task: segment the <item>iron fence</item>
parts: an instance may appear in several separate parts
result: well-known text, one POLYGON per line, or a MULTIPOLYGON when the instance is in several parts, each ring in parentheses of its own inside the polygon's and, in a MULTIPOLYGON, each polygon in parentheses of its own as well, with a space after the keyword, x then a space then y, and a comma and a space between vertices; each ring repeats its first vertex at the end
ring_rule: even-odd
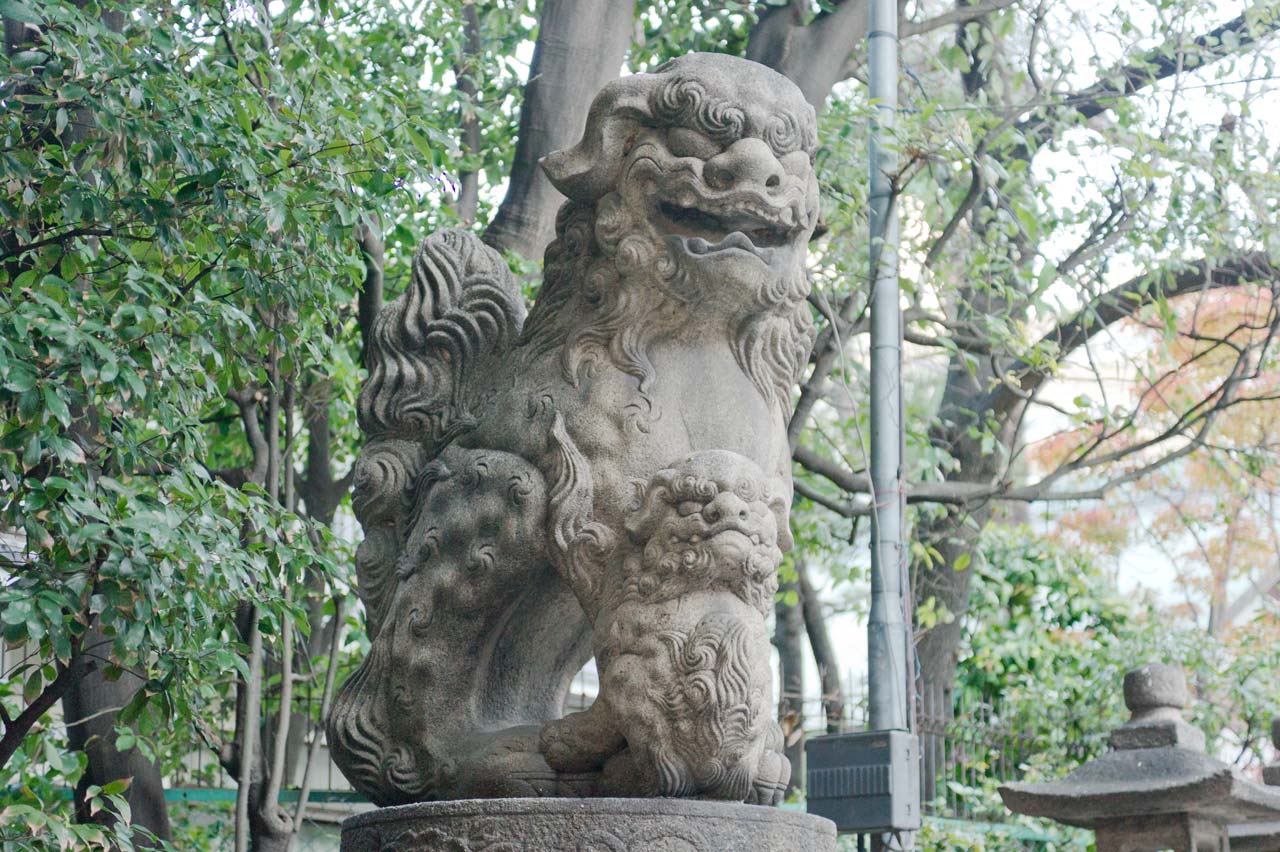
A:
MULTIPOLYGON (((950 690, 926 689, 916 696, 916 728, 920 738, 922 803, 924 814, 940 819, 970 822, 1003 823, 1011 819, 994 789, 1004 782, 1020 780, 1033 765, 1050 765, 1059 770, 1070 769, 1106 751, 1106 734, 1084 735, 1075 733, 1065 713, 1039 707, 1033 719, 1028 710, 998 700, 979 701, 954 697, 950 690)), ((788 702, 794 715, 790 724, 799 726, 805 736, 864 730, 868 727, 865 682, 841 703, 817 698, 788 702)))

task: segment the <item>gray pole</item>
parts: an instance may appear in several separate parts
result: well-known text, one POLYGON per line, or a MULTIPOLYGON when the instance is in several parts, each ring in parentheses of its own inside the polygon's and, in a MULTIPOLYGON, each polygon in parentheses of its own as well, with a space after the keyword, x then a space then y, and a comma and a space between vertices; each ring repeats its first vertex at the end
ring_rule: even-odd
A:
POLYGON ((902 335, 898 277, 899 220, 893 198, 892 177, 899 161, 890 135, 896 119, 898 79, 898 10, 896 0, 871 0, 869 38, 869 87, 876 114, 870 137, 870 187, 871 361, 870 460, 873 495, 870 617, 868 627, 869 665, 869 725, 872 730, 908 730, 908 637, 904 616, 904 592, 906 569, 904 531, 905 497, 902 471, 903 409, 901 379, 902 335))
POLYGON ((905 538, 904 433, 902 381, 902 323, 898 277, 899 224, 894 201, 894 177, 899 163, 892 134, 898 106, 898 0, 870 0, 869 53, 869 88, 875 111, 870 137, 870 266, 871 290, 870 461, 872 492, 871 597, 868 625, 869 730, 812 738, 806 746, 809 811, 832 819, 841 833, 870 834, 873 852, 913 849, 913 834, 921 828, 919 740, 913 732, 913 670, 905 538), (886 784, 864 782, 865 778, 887 778, 886 784))
MULTIPOLYGON (((872 487, 871 598, 868 628, 869 726, 872 731, 910 731, 910 643, 904 591, 906 585, 905 496, 903 465, 902 324, 898 275, 899 223, 892 183, 899 163, 892 134, 898 105, 898 0, 871 0, 869 32, 869 91, 875 110, 869 145, 870 208, 871 342, 870 462, 872 487)), ((919 814, 919 788, 894 791, 913 816, 919 814)), ((873 835, 872 850, 892 849, 893 834, 873 835)), ((898 835, 900 847, 911 847, 909 835, 898 835)), ((916 760, 914 747, 902 758, 916 760)))

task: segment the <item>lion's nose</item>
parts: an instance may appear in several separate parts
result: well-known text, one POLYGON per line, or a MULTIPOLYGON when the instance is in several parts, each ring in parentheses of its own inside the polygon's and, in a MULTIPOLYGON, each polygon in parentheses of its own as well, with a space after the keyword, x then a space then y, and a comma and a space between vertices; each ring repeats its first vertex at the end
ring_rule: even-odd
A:
POLYGON ((733 493, 722 492, 713 499, 704 509, 702 513, 705 520, 711 523, 716 523, 722 520, 731 520, 746 521, 749 516, 748 505, 733 493))
POLYGON ((781 186, 784 173, 782 166, 769 146, 760 139, 750 137, 739 140, 705 163, 703 173, 705 182, 712 188, 718 190, 750 188, 762 193, 773 191, 781 186))

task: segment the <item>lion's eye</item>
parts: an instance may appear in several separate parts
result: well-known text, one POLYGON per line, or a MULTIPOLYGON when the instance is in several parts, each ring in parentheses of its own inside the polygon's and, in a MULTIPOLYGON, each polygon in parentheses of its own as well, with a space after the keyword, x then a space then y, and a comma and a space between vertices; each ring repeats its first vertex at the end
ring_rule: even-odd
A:
POLYGON ((721 146, 700 132, 686 128, 674 128, 668 131, 667 142, 668 148, 673 155, 681 158, 692 157, 707 160, 721 152, 721 146))
POLYGON ((785 172, 792 175, 799 176, 805 175, 811 168, 810 157, 803 151, 793 151, 780 158, 781 163, 785 172))

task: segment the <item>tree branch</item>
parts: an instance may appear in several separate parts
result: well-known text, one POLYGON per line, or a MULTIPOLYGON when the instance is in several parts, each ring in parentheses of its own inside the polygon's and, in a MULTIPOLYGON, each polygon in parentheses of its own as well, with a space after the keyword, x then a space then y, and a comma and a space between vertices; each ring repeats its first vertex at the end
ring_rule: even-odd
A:
POLYGON ((988 0, 984 2, 969 6, 962 6, 923 21, 903 21, 900 28, 900 37, 904 38, 923 34, 952 25, 962 25, 1013 5, 1018 0, 988 0))
MULTIPOLYGON (((481 142, 479 121, 474 109, 479 90, 476 78, 476 66, 481 50, 481 39, 479 14, 475 2, 467 2, 462 9, 464 32, 463 36, 462 61, 456 64, 454 69, 458 91, 464 96, 460 126, 461 148, 464 155, 474 156, 479 149, 481 142)), ((462 170, 459 175, 459 191, 452 207, 465 225, 475 222, 478 205, 478 173, 474 170, 462 170)))
MULTIPOLYGON (((1087 120, 1112 108, 1116 100, 1135 93, 1175 74, 1194 70, 1249 47, 1280 28, 1280 15, 1266 12, 1259 3, 1259 11, 1252 14, 1248 11, 1198 37, 1188 45, 1164 45, 1146 52, 1131 62, 1114 70, 1092 85, 1067 96, 1047 112, 1065 108, 1073 110, 1087 120)), ((1019 123, 1018 129, 1040 144, 1048 139, 1051 132, 1045 110, 1041 110, 1019 123)))
POLYGON ((320 712, 320 720, 321 728, 314 730, 312 742, 309 748, 303 771, 303 780, 293 821, 293 831, 296 836, 300 831, 305 817, 307 805, 311 789, 311 768, 317 761, 322 738, 321 732, 328 719, 334 693, 338 663, 338 658, 341 647, 343 617, 341 597, 336 597, 334 613, 331 620, 333 627, 320 712))
POLYGON ((368 350, 374 322, 383 305, 384 291, 385 248, 382 233, 375 219, 364 217, 357 227, 355 236, 365 262, 365 274, 358 298, 358 321, 362 343, 362 359, 368 350))
MULTIPOLYGON (((289 621, 282 619, 280 625, 282 646, 280 668, 281 682, 278 713, 273 745, 272 759, 269 768, 266 788, 261 807, 272 815, 278 814, 278 801, 286 770, 288 734, 293 712, 292 699, 294 678, 293 673, 293 645, 294 625, 289 621)), ((290 589, 285 587, 285 601, 290 600, 290 589)))
POLYGON ((793 2, 783 6, 766 7, 749 35, 745 56, 775 69, 795 82, 809 103, 820 111, 834 85, 845 76, 845 63, 849 55, 861 45, 866 36, 869 20, 867 0, 846 0, 820 13, 807 24, 803 23, 808 3, 793 2))
POLYGON ((239 751, 238 784, 235 808, 235 852, 250 852, 250 799, 254 767, 258 757, 257 737, 261 707, 261 696, 263 673, 263 654, 258 607, 250 605, 248 620, 248 636, 249 654, 245 696, 240 708, 241 715, 237 727, 242 733, 241 743, 239 751))
MULTIPOLYGON (((1052 348, 1059 360, 1101 331, 1121 320, 1132 317, 1141 309, 1162 299, 1171 299, 1199 290, 1222 289, 1274 277, 1280 274, 1263 251, 1258 251, 1215 263, 1205 260, 1197 261, 1177 272, 1140 275, 1100 295, 1090 304, 1040 338, 1032 349, 1052 348)), ((1040 389, 1053 374, 1050 366, 1037 366, 1023 358, 1006 373, 1016 377, 1012 387, 1003 384, 992 390, 989 408, 999 416, 1007 415, 1016 405, 1040 389)))
MULTIPOLYGON (((30 729, 65 695, 75 682, 95 669, 96 662, 81 659, 74 646, 70 664, 60 668, 54 680, 45 685, 40 694, 14 719, 6 720, 4 734, 0 741, 0 768, 4 767, 22 743, 30 729)), ((77 645, 79 640, 73 640, 77 645)))
POLYGON ((114 229, 108 228, 79 227, 54 235, 36 240, 29 243, 20 245, 0 255, 0 262, 19 256, 27 252, 49 245, 62 243, 68 240, 83 236, 100 237, 110 236, 114 233, 114 229))
POLYGON ((809 577, 806 564, 801 558, 795 562, 799 595, 804 623, 820 678, 827 734, 838 733, 842 724, 845 699, 839 676, 839 660, 831 639, 820 601, 809 577))
POLYGON ((229 481, 234 485, 240 486, 247 482, 263 485, 268 475, 269 453, 268 442, 262 430, 258 415, 259 392, 256 387, 231 390, 226 395, 238 408, 246 439, 251 451, 253 460, 251 467, 247 470, 239 469, 216 472, 218 476, 229 481), (243 479, 239 482, 235 481, 238 477, 243 479))
MULTIPOLYGON (((859 303, 857 298, 861 291, 855 289, 844 298, 838 311, 827 313, 828 324, 819 335, 813 350, 814 365, 809 376, 801 387, 801 393, 788 425, 787 431, 789 444, 793 450, 798 446, 799 439, 817 402, 825 392, 828 378, 838 362, 849 332, 855 325, 857 318, 853 312, 859 303)), ((862 302, 862 312, 867 311, 868 303, 862 302)))

